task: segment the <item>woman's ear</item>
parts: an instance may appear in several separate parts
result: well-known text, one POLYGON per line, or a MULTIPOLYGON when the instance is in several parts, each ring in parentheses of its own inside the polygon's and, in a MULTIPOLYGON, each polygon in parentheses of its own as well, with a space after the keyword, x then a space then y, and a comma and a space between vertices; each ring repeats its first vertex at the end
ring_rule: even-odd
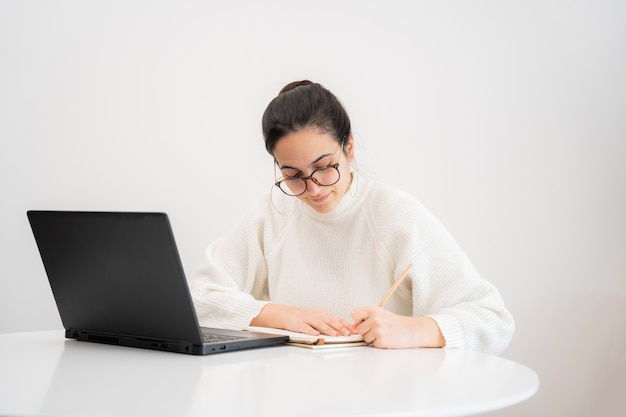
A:
POLYGON ((343 147, 345 153, 349 162, 352 162, 354 159, 354 138, 352 133, 351 132, 344 144, 343 147))

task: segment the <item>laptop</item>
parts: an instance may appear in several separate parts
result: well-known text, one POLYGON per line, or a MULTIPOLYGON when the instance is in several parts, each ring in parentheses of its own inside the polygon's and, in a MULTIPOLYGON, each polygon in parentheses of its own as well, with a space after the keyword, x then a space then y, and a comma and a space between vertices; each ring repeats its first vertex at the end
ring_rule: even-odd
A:
POLYGON ((65 330, 65 337, 77 340, 198 355, 203 355, 278 345, 288 341, 288 336, 235 330, 200 328, 168 217, 165 213, 46 211, 28 211, 27 215, 65 330))

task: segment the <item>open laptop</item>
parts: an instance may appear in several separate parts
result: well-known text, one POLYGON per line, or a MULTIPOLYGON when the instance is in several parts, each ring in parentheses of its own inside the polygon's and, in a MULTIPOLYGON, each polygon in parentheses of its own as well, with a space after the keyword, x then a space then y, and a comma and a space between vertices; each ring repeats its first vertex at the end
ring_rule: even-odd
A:
POLYGON ((288 341, 288 336, 251 332, 200 328, 168 217, 164 213, 46 211, 28 211, 27 215, 47 274, 67 337, 78 340, 201 355, 277 345, 288 341))

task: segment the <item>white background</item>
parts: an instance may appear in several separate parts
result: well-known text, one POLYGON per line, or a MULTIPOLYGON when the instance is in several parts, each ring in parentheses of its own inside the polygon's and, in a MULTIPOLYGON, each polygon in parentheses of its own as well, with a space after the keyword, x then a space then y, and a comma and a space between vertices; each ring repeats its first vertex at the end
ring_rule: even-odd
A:
POLYGON ((626 407, 626 149, 626 3, 622 1, 273 1, 0 1, 0 333, 62 328, 25 214, 27 209, 122 210, 168 211, 187 272, 198 266, 205 246, 230 227, 253 200, 269 193, 273 178, 272 159, 265 153, 259 122, 265 106, 286 82, 307 78, 324 84, 343 101, 352 119, 360 171, 414 194, 446 225, 486 279, 498 285, 517 322, 517 332, 504 356, 533 368, 542 380, 536 397, 493 416, 619 416, 626 407))

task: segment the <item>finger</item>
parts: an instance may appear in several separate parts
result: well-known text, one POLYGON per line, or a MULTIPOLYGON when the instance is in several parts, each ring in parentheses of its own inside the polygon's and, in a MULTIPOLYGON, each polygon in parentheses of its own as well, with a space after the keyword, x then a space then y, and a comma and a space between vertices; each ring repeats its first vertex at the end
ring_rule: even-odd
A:
POLYGON ((354 328, 357 333, 361 335, 365 338, 367 334, 371 332, 371 327, 368 321, 366 320, 360 322, 354 323, 354 328))
POLYGON ((367 343, 373 346, 376 339, 372 332, 369 331, 362 334, 363 340, 367 343))
POLYGON ((321 333, 321 332, 314 327, 304 322, 299 322, 294 325, 292 329, 287 329, 293 331, 310 335, 317 336, 321 333))
POLYGON ((369 314, 368 310, 364 307, 358 307, 360 308, 355 308, 351 313, 351 315, 352 319, 356 322, 364 321, 367 317, 369 314))
POLYGON ((355 321, 352 325, 352 329, 356 332, 360 334, 362 334, 361 331, 362 324, 364 323, 364 320, 359 320, 361 321, 355 321))
POLYGON ((320 333, 325 334, 331 336, 338 336, 339 332, 327 322, 322 320, 317 320, 314 322, 309 323, 309 325, 318 330, 320 333))
POLYGON ((354 329, 352 328, 351 324, 350 324, 341 318, 337 318, 337 319, 330 320, 329 319, 328 324, 333 328, 340 334, 347 336, 355 333, 354 329))
POLYGON ((362 324, 368 320, 370 316, 370 312, 368 308, 364 307, 361 307, 354 310, 351 314, 351 316, 354 320, 354 321, 351 327, 355 332, 362 334, 366 331, 361 328, 362 324))

